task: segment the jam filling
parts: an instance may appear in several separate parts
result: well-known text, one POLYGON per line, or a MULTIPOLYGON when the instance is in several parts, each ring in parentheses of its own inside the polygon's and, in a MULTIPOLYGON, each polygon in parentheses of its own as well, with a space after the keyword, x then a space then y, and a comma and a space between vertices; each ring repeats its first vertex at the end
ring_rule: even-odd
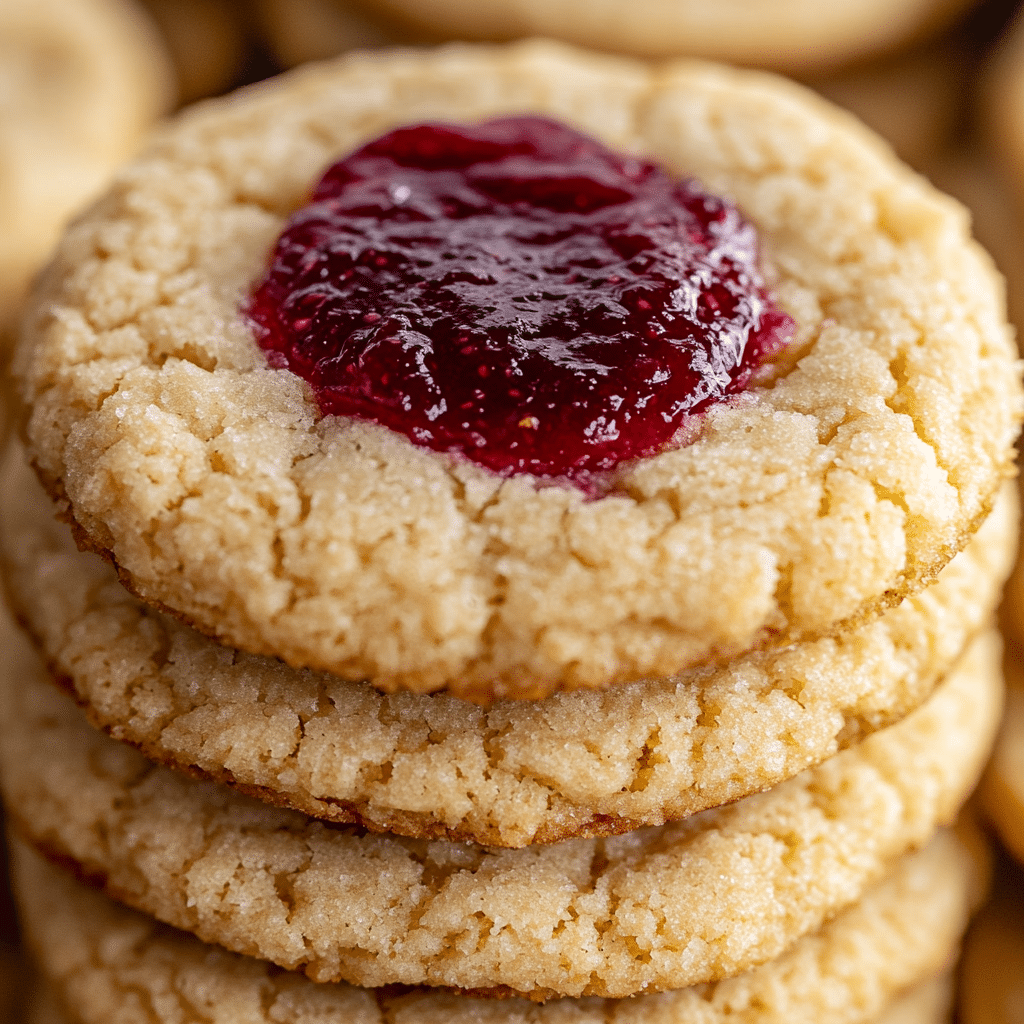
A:
POLYGON ((437 451, 456 452, 496 472, 567 478, 581 483, 625 460, 655 453, 668 445, 688 417, 744 389, 756 368, 782 348, 793 330, 793 320, 771 303, 758 270, 756 234, 732 205, 701 190, 695 182, 674 180, 650 162, 618 153, 554 121, 527 116, 498 118, 475 126, 424 124, 392 131, 330 167, 309 204, 291 219, 277 243, 269 270, 247 310, 270 365, 290 369, 310 383, 322 412, 375 420, 437 451))

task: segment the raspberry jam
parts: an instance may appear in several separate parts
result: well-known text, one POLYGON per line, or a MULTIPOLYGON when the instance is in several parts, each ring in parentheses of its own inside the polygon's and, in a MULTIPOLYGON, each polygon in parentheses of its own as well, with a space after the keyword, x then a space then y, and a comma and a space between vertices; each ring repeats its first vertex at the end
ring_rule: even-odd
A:
POLYGON ((498 473, 527 473, 582 482, 624 460, 653 453, 668 445, 685 418, 742 390, 759 364, 782 348, 793 329, 792 319, 772 304, 756 266, 756 233, 729 203, 705 193, 692 181, 675 181, 650 162, 613 152, 593 140, 549 119, 503 117, 470 127, 428 124, 397 129, 330 167, 307 205, 287 225, 247 310, 271 365, 295 371, 312 386, 322 413, 362 417, 385 425, 434 450, 457 452, 498 473))

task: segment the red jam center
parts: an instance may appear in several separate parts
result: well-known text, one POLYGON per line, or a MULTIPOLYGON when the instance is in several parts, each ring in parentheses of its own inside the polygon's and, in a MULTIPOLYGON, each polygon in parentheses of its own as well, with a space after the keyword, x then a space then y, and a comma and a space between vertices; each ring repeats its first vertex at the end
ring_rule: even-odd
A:
POLYGON ((249 313, 270 363, 296 372, 312 386, 322 413, 362 417, 385 425, 434 450, 457 452, 501 474, 525 472, 580 481, 630 458, 654 453, 670 442, 686 417, 743 389, 755 368, 785 344, 794 322, 771 303, 756 266, 756 234, 731 205, 702 191, 693 181, 675 181, 651 163, 617 153, 558 123, 534 117, 506 117, 469 127, 428 124, 399 129, 369 144, 327 170, 309 205, 292 218, 278 242, 269 272, 250 302, 249 313))

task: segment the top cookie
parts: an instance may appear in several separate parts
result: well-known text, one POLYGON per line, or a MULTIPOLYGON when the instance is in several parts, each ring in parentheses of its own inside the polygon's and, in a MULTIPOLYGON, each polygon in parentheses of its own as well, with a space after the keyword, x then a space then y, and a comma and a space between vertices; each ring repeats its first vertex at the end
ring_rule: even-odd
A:
POLYGON ((16 363, 32 460, 51 491, 66 500, 83 542, 112 556, 129 588, 235 646, 394 689, 448 690, 473 697, 530 696, 669 673, 755 647, 825 633, 874 613, 930 582, 986 514, 1010 462, 1020 388, 997 277, 967 234, 964 212, 897 163, 887 150, 845 116, 798 88, 765 76, 689 63, 657 69, 535 42, 507 49, 448 48, 437 52, 351 57, 198 109, 162 134, 90 215, 72 229, 34 301, 16 363), (639 152, 733 200, 760 231, 764 267, 779 303, 798 323, 789 358, 774 381, 704 415, 694 443, 618 468, 611 493, 594 501, 570 486, 538 486, 530 476, 503 478, 366 422, 320 415, 306 387, 294 375, 268 366, 239 310, 263 270, 277 234, 329 162, 394 125, 440 118, 465 122, 510 111, 535 111, 566 121, 624 150, 639 152))

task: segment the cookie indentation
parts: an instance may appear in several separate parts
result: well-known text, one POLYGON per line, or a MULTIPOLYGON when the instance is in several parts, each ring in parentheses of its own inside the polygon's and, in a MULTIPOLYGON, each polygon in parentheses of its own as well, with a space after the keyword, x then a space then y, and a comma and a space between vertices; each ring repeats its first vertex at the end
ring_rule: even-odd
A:
POLYGON ((491 470, 575 478, 660 449, 700 410, 745 388, 755 368, 783 347, 795 324, 769 300, 756 264, 756 233, 730 203, 707 194, 693 180, 676 181, 653 163, 618 153, 547 117, 499 117, 471 127, 423 124, 392 131, 331 166, 314 191, 312 203, 293 216, 277 243, 269 270, 248 309, 271 365, 289 368, 311 384, 322 411, 380 422, 437 451, 456 451, 491 470))

